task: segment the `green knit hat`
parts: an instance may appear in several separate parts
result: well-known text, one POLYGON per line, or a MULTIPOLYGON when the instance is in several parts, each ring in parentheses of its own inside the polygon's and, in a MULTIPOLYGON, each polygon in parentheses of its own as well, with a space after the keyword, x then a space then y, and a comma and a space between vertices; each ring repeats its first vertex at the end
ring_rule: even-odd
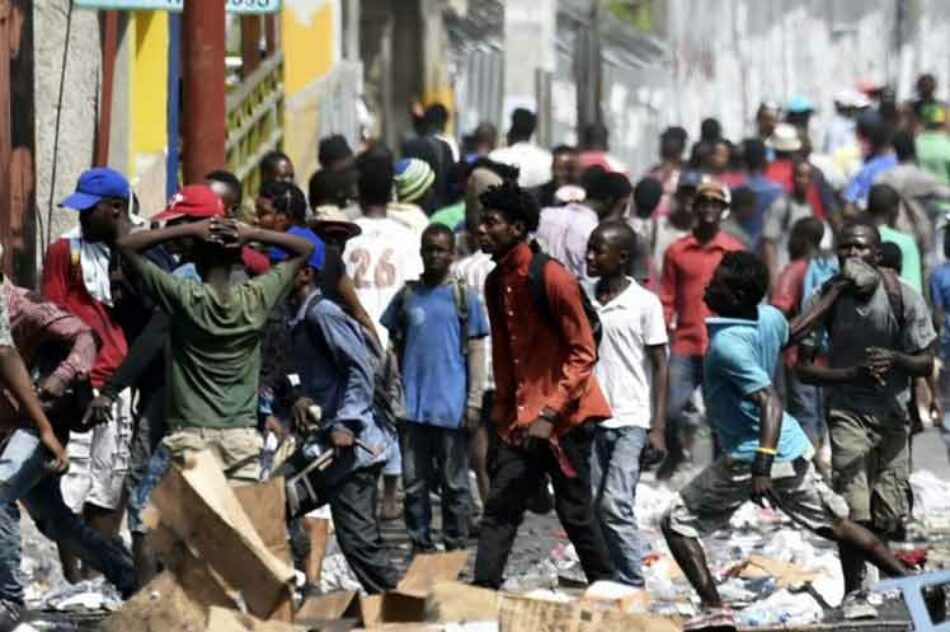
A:
POLYGON ((415 158, 400 159, 395 165, 394 185, 398 202, 412 203, 422 199, 435 183, 435 173, 428 163, 423 160, 415 158))

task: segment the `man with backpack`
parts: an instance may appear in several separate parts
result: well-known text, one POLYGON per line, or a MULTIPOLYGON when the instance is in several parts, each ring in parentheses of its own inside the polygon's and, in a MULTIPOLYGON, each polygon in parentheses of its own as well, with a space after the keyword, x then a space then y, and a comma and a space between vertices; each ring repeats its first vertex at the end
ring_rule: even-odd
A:
MULTIPOLYGON (((827 419, 831 439, 834 490, 845 498, 850 509, 850 517, 885 539, 900 538, 910 514, 909 491, 910 457, 909 448, 911 389, 912 378, 929 376, 933 367, 932 347, 936 337, 924 298, 892 272, 879 267, 881 240, 879 231, 870 220, 853 220, 842 227, 837 246, 842 276, 853 283, 835 302, 834 307, 820 323, 829 343, 827 367, 815 362, 819 339, 815 334, 800 346, 797 372, 803 383, 835 387, 827 389, 827 419)), ((874 616, 874 609, 860 592, 866 557, 852 547, 842 545, 840 551, 846 586, 845 616, 874 616)), ((812 298, 812 305, 826 291, 827 283, 812 298)))
POLYGON ((591 512, 591 482, 590 461, 594 423, 609 418, 612 414, 594 375, 597 347, 592 323, 600 323, 578 281, 563 266, 532 250, 526 236, 537 228, 540 211, 532 196, 515 184, 505 183, 480 195, 484 207, 477 231, 482 249, 494 258, 497 265, 486 280, 485 294, 490 318, 496 393, 491 418, 498 432, 489 496, 484 509, 474 573, 474 584, 497 589, 502 585, 504 569, 531 493, 546 473, 552 477, 557 513, 580 559, 589 582, 615 577, 600 530, 591 512))
POLYGON ((443 539, 446 550, 464 549, 468 544, 470 506, 468 433, 479 426, 484 385, 484 355, 488 324, 480 301, 474 289, 449 275, 455 251, 455 236, 451 229, 441 224, 432 224, 422 234, 421 254, 424 270, 420 280, 407 283, 390 304, 381 318, 397 350, 406 398, 406 411, 402 445, 406 524, 414 552, 433 552, 435 548, 430 533, 430 482, 439 480, 442 495, 443 539))

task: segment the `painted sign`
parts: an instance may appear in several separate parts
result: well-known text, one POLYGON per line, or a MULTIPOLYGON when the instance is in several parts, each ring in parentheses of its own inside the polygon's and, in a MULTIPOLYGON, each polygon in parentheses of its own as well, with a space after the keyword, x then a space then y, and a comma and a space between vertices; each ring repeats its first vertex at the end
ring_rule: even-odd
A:
MULTIPOLYGON (((185 0, 75 0, 75 6, 98 9, 125 10, 162 10, 178 12, 182 11, 185 0)), ((225 5, 226 11, 232 13, 257 14, 274 13, 279 12, 281 4, 280 0, 221 0, 225 5)), ((191 1, 211 1, 209 0, 187 0, 191 1)))

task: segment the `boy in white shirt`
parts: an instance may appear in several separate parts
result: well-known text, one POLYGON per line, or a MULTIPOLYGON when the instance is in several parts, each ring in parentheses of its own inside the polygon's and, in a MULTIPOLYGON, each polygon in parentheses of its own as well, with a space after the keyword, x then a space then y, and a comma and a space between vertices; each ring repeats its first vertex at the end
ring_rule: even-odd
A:
POLYGON ((626 222, 608 221, 599 225, 590 236, 586 258, 588 275, 597 281, 588 291, 602 323, 603 338, 600 343, 596 377, 613 412, 613 417, 596 426, 591 463, 594 508, 620 582, 639 587, 644 585, 640 562, 640 542, 634 510, 636 487, 639 479, 641 454, 652 451, 654 459, 666 451, 664 438, 668 379, 667 364, 667 333, 660 300, 629 276, 637 245, 636 234, 626 222))

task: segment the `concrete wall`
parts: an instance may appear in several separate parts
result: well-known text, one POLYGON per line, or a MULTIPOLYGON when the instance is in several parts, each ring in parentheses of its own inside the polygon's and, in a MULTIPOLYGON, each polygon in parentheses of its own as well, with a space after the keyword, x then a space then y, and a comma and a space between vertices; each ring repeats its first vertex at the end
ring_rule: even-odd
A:
POLYGON ((718 116, 728 137, 736 138, 751 131, 751 120, 760 101, 767 99, 784 101, 797 93, 808 97, 819 107, 816 127, 820 128, 833 110, 832 95, 843 87, 854 87, 861 78, 882 81, 898 87, 899 98, 911 98, 914 80, 920 72, 932 72, 939 78, 941 94, 946 98, 950 71, 950 3, 930 0, 668 0, 667 38, 673 57, 672 80, 660 106, 669 121, 682 123, 692 135, 698 135, 699 122, 706 116, 718 116))
POLYGON ((101 61, 98 17, 96 12, 70 8, 70 0, 46 0, 34 3, 35 53, 35 83, 36 175, 38 254, 47 246, 46 233, 55 238, 75 225, 76 217, 73 211, 56 208, 55 204, 72 190, 80 172, 89 166, 93 157, 101 61), (64 48, 66 67, 63 74, 64 48), (69 22, 69 36, 67 41, 67 24, 69 22), (61 114, 58 127, 57 111, 61 114))

